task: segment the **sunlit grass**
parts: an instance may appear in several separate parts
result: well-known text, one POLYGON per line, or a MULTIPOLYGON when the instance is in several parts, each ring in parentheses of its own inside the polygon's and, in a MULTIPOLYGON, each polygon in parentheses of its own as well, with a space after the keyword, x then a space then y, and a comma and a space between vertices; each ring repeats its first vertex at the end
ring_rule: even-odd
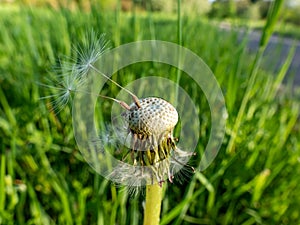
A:
MULTIPOLYGON (((178 43, 177 18, 161 15, 145 14, 132 20, 131 14, 120 14, 118 19, 114 13, 105 13, 94 9, 90 14, 65 10, 57 11, 46 9, 25 8, 20 10, 7 10, 0 14, 0 132, 1 136, 0 141, 0 224, 141 224, 143 216, 142 197, 130 197, 126 191, 117 188, 92 170, 79 153, 73 135, 70 109, 66 108, 58 116, 50 110, 48 100, 40 101, 41 97, 49 95, 49 90, 37 84, 56 76, 52 68, 60 64, 59 58, 64 56, 72 57, 72 44, 80 43, 87 29, 93 29, 99 33, 105 33, 114 46, 132 41, 154 38, 178 43), (132 21, 137 29, 132 33, 132 21), (120 24, 115 25, 116 19, 120 24)), ((257 67, 257 76, 251 88, 238 131, 233 128, 247 85, 247 81, 255 58, 246 50, 246 42, 238 42, 238 34, 221 31, 206 20, 199 18, 182 17, 182 44, 196 53, 211 67, 224 92, 229 116, 226 137, 219 155, 210 167, 202 173, 198 172, 186 182, 167 185, 162 204, 161 224, 297 224, 300 220, 299 208, 300 196, 299 134, 300 130, 299 119, 300 96, 290 92, 290 87, 281 83, 290 59, 286 63, 278 74, 272 74, 257 67), (225 150, 228 145, 232 132, 237 132, 233 151, 229 155, 225 150)), ((180 83, 198 104, 201 124, 201 136, 197 151, 202 153, 210 131, 210 113, 205 97, 185 74, 181 74, 180 83)), ((165 65, 146 63, 131 66, 119 72, 130 76, 114 76, 122 85, 141 76, 154 75, 164 76, 176 81, 177 71, 165 65)), ((107 87, 106 92, 113 96, 118 93, 115 87, 107 87)), ((108 115, 103 111, 103 118, 108 115)))

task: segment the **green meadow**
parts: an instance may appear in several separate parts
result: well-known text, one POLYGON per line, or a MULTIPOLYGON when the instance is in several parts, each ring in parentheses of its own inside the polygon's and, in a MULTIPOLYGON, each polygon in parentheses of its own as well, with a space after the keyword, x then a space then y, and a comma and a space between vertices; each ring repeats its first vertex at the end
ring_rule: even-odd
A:
MULTIPOLYGON (((87 31, 92 30, 99 34, 105 33, 113 48, 126 43, 141 40, 162 40, 180 44, 194 52, 203 59, 213 72, 224 94, 228 115, 225 137, 218 155, 211 165, 203 172, 197 171, 171 183, 165 183, 160 224, 235 224, 239 225, 264 224, 300 224, 300 125, 299 121, 300 101, 300 88, 293 87, 291 78, 285 76, 292 58, 293 48, 278 72, 267 71, 259 64, 265 60, 262 54, 275 19, 271 17, 263 30, 264 34, 259 51, 250 53, 247 47, 247 35, 240 41, 237 32, 220 30, 218 25, 203 17, 145 12, 104 11, 94 6, 90 12, 75 10, 26 7, 0 7, 0 224, 64 224, 135 225, 142 224, 144 193, 133 195, 125 188, 112 183, 96 173, 82 157, 74 139, 71 106, 65 108, 56 114, 52 110, 52 99, 41 99, 51 94, 51 90, 41 85, 59 77, 57 71, 64 58, 76 58, 73 48, 81 44, 87 31)), ((203 93, 186 74, 182 73, 179 80, 176 68, 156 63, 140 63, 126 67, 111 77, 125 87, 127 83, 146 76, 160 76, 173 80, 186 90, 196 104, 200 117, 200 135, 195 157, 191 159, 190 165, 197 167, 211 132, 210 109, 203 93)), ((102 94, 113 97, 118 94, 119 89, 108 82, 102 94)), ((104 105, 101 118, 102 122, 109 121, 109 108, 111 103, 102 100, 104 105)))

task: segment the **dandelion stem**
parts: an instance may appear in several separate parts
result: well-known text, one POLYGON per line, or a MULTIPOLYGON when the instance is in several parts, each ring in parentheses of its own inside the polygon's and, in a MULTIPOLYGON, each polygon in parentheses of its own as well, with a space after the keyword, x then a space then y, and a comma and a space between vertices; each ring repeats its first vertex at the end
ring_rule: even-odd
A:
POLYGON ((160 220, 161 203, 162 199, 162 187, 160 186, 161 185, 157 183, 155 184, 146 186, 146 202, 144 214, 144 225, 158 225, 160 220))

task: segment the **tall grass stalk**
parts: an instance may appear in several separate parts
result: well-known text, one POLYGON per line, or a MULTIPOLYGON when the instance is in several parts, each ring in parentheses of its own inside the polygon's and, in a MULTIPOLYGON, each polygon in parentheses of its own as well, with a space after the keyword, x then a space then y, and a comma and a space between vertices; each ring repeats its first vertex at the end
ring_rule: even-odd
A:
POLYGON ((5 206, 5 181, 6 157, 4 151, 4 150, 1 145, 0 148, 1 146, 0 163, 1 161, 0 171, 0 203, 0 214, 3 214, 5 206))
MULTIPOLYGON (((182 30, 182 23, 181 6, 181 0, 177 0, 177 44, 180 46, 182 46, 183 42, 182 37, 183 39, 182 30)), ((176 82, 177 86, 175 95, 176 99, 175 103, 176 102, 177 103, 179 89, 179 85, 182 73, 183 72, 179 69, 177 69, 176 82)), ((180 52, 179 53, 178 62, 178 66, 180 66, 181 60, 182 60, 180 52)))
POLYGON ((227 153, 234 153, 234 147, 236 139, 242 121, 244 116, 247 105, 251 97, 252 92, 255 81, 258 73, 258 69, 260 65, 262 58, 264 52, 267 46, 269 40, 274 30, 274 27, 277 20, 284 1, 282 0, 275 0, 270 7, 266 23, 264 27, 260 41, 259 48, 255 57, 250 74, 246 90, 239 109, 232 132, 230 140, 227 146, 227 153))
POLYGON ((6 98, 5 94, 2 89, 0 85, 0 104, 1 104, 11 126, 15 128, 17 124, 16 125, 16 120, 14 115, 8 102, 6 98))
POLYGON ((122 4, 121 0, 117 0, 117 2, 115 14, 115 26, 114 33, 115 31, 114 38, 114 42, 115 46, 119 46, 120 45, 121 37, 121 10, 122 4))

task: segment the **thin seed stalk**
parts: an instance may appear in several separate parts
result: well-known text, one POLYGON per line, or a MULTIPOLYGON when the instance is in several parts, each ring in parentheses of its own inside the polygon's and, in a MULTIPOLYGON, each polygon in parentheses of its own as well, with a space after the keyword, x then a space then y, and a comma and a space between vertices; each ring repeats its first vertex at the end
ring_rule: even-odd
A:
POLYGON ((162 187, 157 183, 155 184, 146 186, 146 201, 144 215, 144 225, 159 225, 160 219, 161 206, 162 198, 162 187))

